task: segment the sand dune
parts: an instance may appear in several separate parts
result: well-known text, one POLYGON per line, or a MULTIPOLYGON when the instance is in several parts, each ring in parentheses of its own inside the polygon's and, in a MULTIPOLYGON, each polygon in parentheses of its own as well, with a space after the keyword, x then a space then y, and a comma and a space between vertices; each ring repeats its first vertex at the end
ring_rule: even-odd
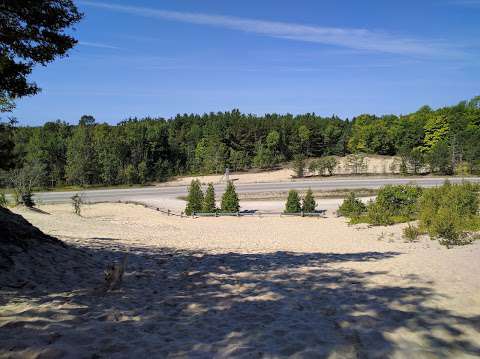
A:
POLYGON ((139 206, 114 204, 100 204, 86 207, 82 217, 75 217, 67 205, 42 206, 46 214, 18 209, 20 213, 46 233, 56 236, 89 259, 85 266, 78 262, 78 268, 65 258, 57 263, 57 271, 68 271, 72 280, 59 286, 48 282, 35 288, 17 289, 2 288, 0 316, 0 357, 67 357, 78 358, 189 357, 201 358, 246 357, 346 358, 369 357, 478 357, 480 353, 480 263, 480 243, 448 250, 427 239, 414 243, 405 243, 401 237, 401 226, 369 228, 365 226, 348 226, 342 218, 207 218, 199 219, 168 217, 139 206), (94 289, 102 284, 102 270, 109 261, 119 258, 128 251, 128 266, 123 285, 119 290, 101 294, 94 289))
MULTIPOLYGON (((275 170, 263 171, 239 172, 231 173, 230 179, 234 179, 237 183, 252 183, 273 182, 292 181, 295 175, 294 171, 288 163, 284 168, 275 170)), ((399 174, 400 157, 391 156, 369 155, 365 157, 365 168, 360 172, 364 174, 376 175, 399 174)), ((180 177, 168 182, 159 184, 160 186, 179 185, 189 185, 192 179, 199 179, 203 183, 220 183, 224 178, 222 173, 215 175, 193 176, 180 177)), ((335 174, 340 175, 353 175, 352 171, 347 164, 347 158, 343 157, 335 156, 337 160, 337 165, 335 169, 335 174)), ((306 170, 306 176, 313 175, 306 170)), ((317 180, 323 177, 309 177, 317 180)))

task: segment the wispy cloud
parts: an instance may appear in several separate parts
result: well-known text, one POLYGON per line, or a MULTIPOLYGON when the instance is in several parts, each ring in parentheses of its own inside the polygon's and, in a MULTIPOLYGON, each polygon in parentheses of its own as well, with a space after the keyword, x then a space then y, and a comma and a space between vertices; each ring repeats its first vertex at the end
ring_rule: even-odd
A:
POLYGON ((78 45, 85 46, 98 48, 109 49, 120 50, 121 48, 119 47, 101 43, 93 42, 79 41, 78 45))
POLYGON ((325 27, 283 22, 269 21, 227 16, 161 10, 151 8, 132 6, 128 6, 99 2, 88 1, 81 1, 81 4, 112 11, 127 13, 133 15, 159 19, 177 21, 194 24, 213 26, 278 38, 337 46, 359 50, 372 51, 396 54, 423 56, 445 55, 459 53, 443 42, 432 40, 425 40, 364 29, 325 27))

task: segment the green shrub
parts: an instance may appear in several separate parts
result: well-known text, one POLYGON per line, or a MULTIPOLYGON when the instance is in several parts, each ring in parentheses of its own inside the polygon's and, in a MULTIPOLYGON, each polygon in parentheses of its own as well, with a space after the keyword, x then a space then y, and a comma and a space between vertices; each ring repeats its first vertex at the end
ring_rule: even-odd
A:
POLYGON ((285 213, 299 213, 301 212, 301 208, 300 199, 298 192, 294 190, 290 190, 288 194, 287 203, 286 201, 285 209, 285 213))
POLYGON ((383 208, 381 204, 375 201, 372 201, 368 204, 367 209, 366 218, 366 222, 375 225, 390 225, 395 223, 393 217, 383 208))
POLYGON ((471 165, 467 162, 461 162, 457 164, 454 171, 457 176, 466 176, 471 175, 472 170, 471 169, 471 165))
POLYGON ((335 157, 331 156, 327 156, 325 157, 321 157, 320 159, 312 161, 309 166, 309 172, 314 173, 314 174, 318 172, 318 174, 324 176, 324 175, 328 175, 330 176, 334 175, 337 164, 338 163, 335 157))
POLYGON ((210 183, 207 188, 203 202, 202 208, 202 212, 207 213, 212 213, 216 212, 215 193, 214 187, 212 183, 210 183))
POLYGON ((231 213, 238 212, 240 208, 239 201, 235 188, 235 187, 232 181, 229 181, 225 192, 222 197, 221 205, 221 209, 223 212, 227 212, 231 213))
POLYGON ((352 218, 359 217, 364 214, 366 210, 366 206, 362 201, 357 198, 354 192, 350 192, 338 209, 337 213, 342 216, 352 218))
POLYGON ((391 216, 398 216, 413 217, 417 212, 417 202, 422 193, 422 189, 418 186, 404 185, 387 185, 380 189, 377 195, 375 202, 391 216))
POLYGON ((306 213, 311 213, 315 212, 316 207, 316 203, 314 198, 313 193, 311 189, 308 189, 308 190, 302 202, 302 211, 306 213))
POLYGON ((332 156, 322 157, 323 167, 329 176, 330 176, 334 175, 335 169, 337 165, 337 161, 335 157, 332 156))
POLYGON ((376 200, 368 205, 367 214, 368 222, 374 225, 387 225, 389 224, 405 222, 416 218, 417 210, 417 202, 422 193, 422 189, 416 186, 404 185, 389 185, 382 187, 377 195, 376 200))
POLYGON ((417 241, 419 236, 420 236, 421 232, 417 226, 412 226, 409 222, 408 227, 403 228, 403 236, 407 241, 412 242, 417 241))
POLYGON ((479 207, 479 200, 477 190, 477 186, 467 183, 459 185, 452 185, 447 181, 443 186, 426 190, 420 199, 418 204, 420 225, 432 238, 439 238, 440 242, 448 246, 458 244, 465 244, 468 231, 477 231, 480 227, 480 219, 478 215, 479 207))
POLYGON ((203 202, 203 193, 201 187, 200 180, 192 180, 189 188, 189 192, 187 198, 187 203, 185 211, 186 215, 191 215, 195 212, 201 211, 203 202))
POLYGON ((295 156, 293 164, 293 169, 297 178, 301 178, 304 177, 305 168, 306 168, 305 156, 304 156, 300 154, 295 156))

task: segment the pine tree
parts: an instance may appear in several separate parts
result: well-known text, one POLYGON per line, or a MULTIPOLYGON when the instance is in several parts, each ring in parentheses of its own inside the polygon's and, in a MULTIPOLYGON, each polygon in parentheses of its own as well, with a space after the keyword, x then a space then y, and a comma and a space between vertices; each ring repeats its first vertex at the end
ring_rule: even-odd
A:
POLYGON ((222 212, 229 212, 231 213, 238 212, 240 208, 239 201, 235 188, 235 187, 232 181, 229 181, 225 192, 222 197, 221 208, 222 212))
POLYGON ((290 190, 288 194, 288 197, 285 208, 285 213, 297 213, 301 212, 301 208, 300 199, 298 192, 294 190, 290 190))
POLYGON ((302 208, 303 212, 307 213, 311 213, 315 212, 316 204, 313 194, 312 190, 310 189, 309 188, 304 198, 303 199, 302 208))
POLYGON ((210 183, 207 188, 203 203, 202 210, 205 213, 212 213, 216 212, 215 193, 214 187, 212 183, 210 183))
POLYGON ((185 211, 186 215, 191 215, 195 212, 198 212, 202 210, 202 205, 204 196, 201 187, 200 180, 192 180, 192 181, 189 187, 189 191, 187 199, 187 203, 185 211))

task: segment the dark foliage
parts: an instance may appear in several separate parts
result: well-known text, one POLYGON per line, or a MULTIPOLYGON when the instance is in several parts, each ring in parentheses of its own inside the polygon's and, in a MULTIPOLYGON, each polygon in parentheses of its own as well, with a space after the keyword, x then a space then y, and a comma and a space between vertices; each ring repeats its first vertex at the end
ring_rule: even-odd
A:
POLYGON ((297 191, 293 190, 290 190, 288 194, 287 203, 286 201, 285 208, 285 213, 300 213, 302 209, 300 201, 300 197, 297 191))
POLYGON ((231 213, 238 212, 240 208, 238 196, 234 185, 232 181, 228 181, 227 187, 224 194, 223 193, 221 204, 221 208, 222 212, 227 212, 231 213))
POLYGON ((200 180, 192 180, 191 185, 190 183, 187 199, 187 203, 185 211, 186 215, 191 215, 202 210, 202 208, 204 197, 201 187, 200 180))
POLYGON ((315 199, 313 195, 313 193, 311 189, 308 189, 308 190, 305 196, 302 201, 302 211, 306 213, 311 213, 315 212, 316 204, 315 199))
POLYGON ((27 78, 36 64, 45 65, 59 56, 63 56, 78 42, 64 31, 81 20, 82 15, 71 0, 2 0, 0 4, 0 79, 0 94, 7 98, 16 98, 36 94, 39 90, 36 84, 28 82, 27 78))
MULTIPOLYGON (((477 98, 451 107, 442 108, 435 111, 425 107, 407 116, 361 117, 346 122, 336 117, 327 118, 309 114, 295 116, 270 114, 261 117, 242 113, 237 110, 199 115, 189 114, 179 115, 167 121, 161 118, 128 119, 114 126, 97 122, 90 116, 84 116, 76 127, 60 121, 47 123, 41 127, 1 127, 0 134, 2 157, 15 156, 14 166, 20 167, 33 161, 42 163, 46 170, 45 185, 53 186, 65 183, 93 185, 98 184, 114 185, 163 181, 173 175, 192 174, 223 173, 227 167, 239 171, 251 168, 273 168, 283 161, 322 156, 323 160, 309 161, 309 171, 322 175, 333 175, 336 163, 332 155, 344 156, 353 153, 348 158, 346 167, 354 173, 364 173, 366 162, 363 154, 402 154, 405 171, 412 174, 430 170, 435 173, 448 174, 461 169, 464 174, 480 172, 480 109, 477 98)), ((297 174, 301 175, 306 163, 297 160, 297 174)))

